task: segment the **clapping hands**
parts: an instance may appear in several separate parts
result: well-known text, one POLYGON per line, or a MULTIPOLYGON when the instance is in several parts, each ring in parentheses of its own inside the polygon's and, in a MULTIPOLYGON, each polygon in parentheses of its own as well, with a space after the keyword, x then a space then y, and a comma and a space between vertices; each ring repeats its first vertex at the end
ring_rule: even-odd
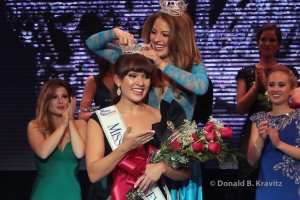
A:
POLYGON ((74 114, 76 106, 76 99, 75 97, 71 97, 70 101, 68 105, 68 108, 64 111, 63 116, 63 125, 67 127, 69 123, 70 120, 74 120, 74 114))
POLYGON ((268 135, 273 145, 277 148, 279 144, 281 141, 279 137, 279 135, 278 130, 274 129, 275 128, 270 128, 268 125, 268 121, 264 120, 262 120, 259 124, 258 130, 259 132, 259 136, 261 140, 265 140, 268 135))
POLYGON ((266 86, 266 81, 267 83, 265 72, 263 67, 259 66, 256 67, 255 76, 255 82, 258 86, 258 88, 259 88, 263 87, 265 90, 266 86))
POLYGON ((261 120, 259 123, 258 129, 259 137, 261 140, 265 140, 268 134, 268 121, 266 120, 261 120))
POLYGON ((71 102, 70 100, 69 105, 68 110, 69 108, 68 116, 69 120, 74 120, 74 116, 76 105, 76 98, 75 97, 71 97, 71 102))

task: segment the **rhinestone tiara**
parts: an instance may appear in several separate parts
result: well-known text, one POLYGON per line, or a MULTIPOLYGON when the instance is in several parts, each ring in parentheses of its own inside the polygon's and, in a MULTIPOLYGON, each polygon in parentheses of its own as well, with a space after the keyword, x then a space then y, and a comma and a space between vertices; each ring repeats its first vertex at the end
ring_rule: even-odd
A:
MULTIPOLYGON (((137 44, 131 45, 130 46, 126 45, 127 46, 119 44, 119 46, 121 49, 123 55, 128 54, 136 54, 140 51, 146 51, 150 49, 148 47, 141 44, 137 44)), ((149 45, 151 45, 152 42, 151 41, 149 45)))
POLYGON ((163 12, 173 16, 180 16, 184 13, 186 9, 188 4, 185 3, 184 0, 160 0, 161 12, 163 12))

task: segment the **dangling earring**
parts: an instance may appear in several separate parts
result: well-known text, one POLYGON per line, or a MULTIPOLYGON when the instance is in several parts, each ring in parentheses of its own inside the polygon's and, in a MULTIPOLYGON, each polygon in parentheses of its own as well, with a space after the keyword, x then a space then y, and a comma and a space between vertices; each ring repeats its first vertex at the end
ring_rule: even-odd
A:
POLYGON ((293 103, 293 99, 292 95, 290 95, 288 101, 289 104, 292 104, 293 103))
POLYGON ((269 95, 267 94, 265 95, 266 97, 267 102, 271 103, 270 102, 269 95))
POLYGON ((117 91, 117 95, 120 96, 121 95, 121 91, 120 86, 118 86, 117 91))

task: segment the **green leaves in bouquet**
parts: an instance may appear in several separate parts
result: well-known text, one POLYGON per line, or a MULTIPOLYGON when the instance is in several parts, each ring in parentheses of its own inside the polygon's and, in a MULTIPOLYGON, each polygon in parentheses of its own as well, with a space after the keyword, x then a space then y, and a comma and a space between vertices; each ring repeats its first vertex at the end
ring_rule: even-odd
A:
POLYGON ((137 191, 137 190, 133 188, 127 193, 126 198, 126 200, 142 200, 143 198, 143 196, 146 196, 142 193, 137 191))
POLYGON ((222 138, 228 138, 232 136, 232 130, 230 127, 226 127, 219 121, 210 117, 210 121, 205 125, 203 129, 197 129, 196 123, 185 120, 183 124, 172 134, 168 140, 162 143, 161 147, 158 152, 154 153, 150 162, 156 163, 163 162, 175 168, 182 167, 186 166, 194 162, 204 162, 208 160, 218 158, 222 163, 222 159, 223 159, 230 154, 234 155, 232 150, 229 150, 222 138))
POLYGON ((169 141, 161 145, 161 147, 158 152, 154 152, 154 153, 150 162, 152 163, 156 163, 163 162, 174 168, 182 167, 183 166, 188 164, 189 163, 189 159, 184 155, 183 151, 176 150, 172 149, 171 144, 169 141))

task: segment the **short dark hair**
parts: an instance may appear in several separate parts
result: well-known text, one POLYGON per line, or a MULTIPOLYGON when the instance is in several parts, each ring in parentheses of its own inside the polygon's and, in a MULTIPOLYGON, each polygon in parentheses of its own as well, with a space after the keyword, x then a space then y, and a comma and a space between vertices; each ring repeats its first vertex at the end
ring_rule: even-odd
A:
MULTIPOLYGON (((139 54, 127 54, 125 55, 121 55, 117 60, 115 64, 115 74, 121 79, 122 79, 131 71, 138 72, 142 72, 146 74, 146 75, 150 77, 150 86, 154 85, 157 80, 156 79, 156 74, 157 70, 151 60, 139 54)), ((116 96, 113 101, 113 104, 115 104, 120 100, 120 96, 116 96)), ((145 104, 148 100, 148 94, 144 100, 145 104)), ((117 87, 115 87, 114 90, 117 91, 117 87)))
POLYGON ((125 54, 127 55, 123 55, 118 58, 115 64, 115 74, 121 78, 122 79, 127 75, 129 71, 142 72, 144 72, 147 76, 152 77, 153 74, 155 70, 155 67, 152 61, 144 56, 139 54, 125 54))

